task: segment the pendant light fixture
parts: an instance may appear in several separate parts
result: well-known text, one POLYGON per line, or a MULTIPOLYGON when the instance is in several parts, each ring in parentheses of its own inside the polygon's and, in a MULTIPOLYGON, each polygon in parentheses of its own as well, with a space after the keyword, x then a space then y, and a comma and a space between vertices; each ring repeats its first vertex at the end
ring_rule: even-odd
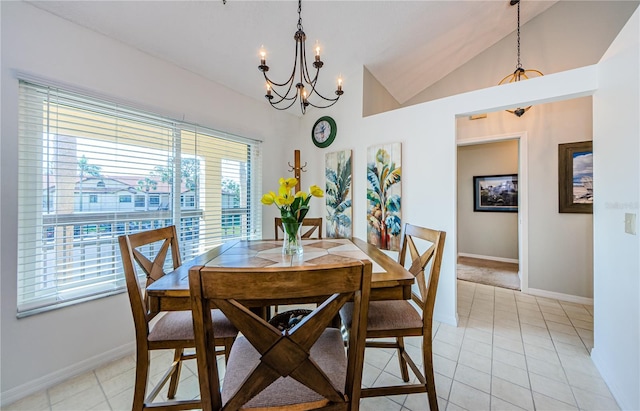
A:
POLYGON ((306 36, 303 30, 301 15, 301 0, 298 0, 298 17, 297 30, 294 36, 296 43, 295 56, 293 69, 289 78, 285 83, 273 82, 267 75, 269 68, 266 64, 266 53, 263 47, 260 51, 260 64, 258 68, 263 74, 266 81, 266 92, 265 97, 273 107, 279 110, 285 110, 291 107, 299 98, 302 114, 305 114, 307 107, 326 108, 335 104, 343 93, 342 86, 342 78, 337 78, 336 98, 327 98, 320 94, 316 88, 319 72, 324 63, 320 59, 320 46, 316 43, 313 66, 316 70, 313 79, 309 73, 306 58, 306 51, 305 44, 306 36))
MULTIPOLYGON (((526 70, 522 68, 520 46, 520 0, 510 0, 510 6, 517 5, 517 63, 515 71, 502 79, 498 84, 500 85, 528 79, 531 77, 536 77, 543 76, 543 73, 538 70, 532 69, 526 70)), ((520 117, 532 107, 530 106, 522 108, 520 107, 513 110, 505 110, 520 117)))

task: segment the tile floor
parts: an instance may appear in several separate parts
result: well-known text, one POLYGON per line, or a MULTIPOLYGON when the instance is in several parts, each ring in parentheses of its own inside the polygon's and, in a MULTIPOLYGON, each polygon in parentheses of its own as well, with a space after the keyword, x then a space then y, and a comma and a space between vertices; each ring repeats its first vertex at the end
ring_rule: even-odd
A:
MULTIPOLYGON (((440 323, 434 323, 434 364, 440 410, 619 410, 616 403, 589 356, 593 344, 593 307, 526 295, 516 291, 462 281, 458 281, 458 309, 460 324, 456 327, 440 323)), ((32 411, 130 410, 134 377, 134 356, 128 356, 3 408, 7 411, 23 410, 32 411)), ((400 380, 396 352, 369 348, 366 355, 363 383, 369 386, 400 380)), ((427 410, 426 394, 365 399, 361 403, 361 410, 408 411, 427 410)), ((192 360, 183 371, 178 395, 182 398, 193 398, 199 395, 195 364, 192 360)), ((152 376, 158 379, 171 359, 170 352, 162 352, 152 358, 152 376)), ((408 349, 419 351, 417 341, 407 341, 408 349)))

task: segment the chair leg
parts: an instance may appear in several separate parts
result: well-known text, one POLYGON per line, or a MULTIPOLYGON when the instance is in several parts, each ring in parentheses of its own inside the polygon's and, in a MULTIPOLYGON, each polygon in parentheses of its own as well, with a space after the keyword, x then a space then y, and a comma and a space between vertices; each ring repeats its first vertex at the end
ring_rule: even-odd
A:
POLYGON ((406 361, 403 355, 405 351, 404 341, 403 337, 396 337, 396 341, 398 352, 399 364, 402 378, 404 382, 409 382, 409 377, 407 365, 406 361))
POLYGON ((435 383, 435 379, 433 367, 431 333, 423 338, 423 356, 424 376, 426 380, 426 386, 430 409, 432 411, 438 411, 438 406, 435 383))
POLYGON ((184 350, 182 349, 175 349, 174 354, 174 362, 176 365, 175 371, 172 374, 170 381, 167 397, 169 399, 175 398, 178 386, 180 376, 181 372, 182 362, 182 358, 184 350))
POLYGON ((144 409, 146 388, 148 379, 150 355, 149 357, 149 351, 145 349, 143 350, 138 349, 136 353, 136 371, 132 411, 141 411, 144 409))

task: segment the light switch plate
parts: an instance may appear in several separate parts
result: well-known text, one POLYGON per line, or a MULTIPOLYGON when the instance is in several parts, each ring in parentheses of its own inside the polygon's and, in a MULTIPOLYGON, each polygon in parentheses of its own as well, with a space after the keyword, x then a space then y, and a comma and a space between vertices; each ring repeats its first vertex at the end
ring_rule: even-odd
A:
POLYGON ((634 213, 625 213, 625 233, 630 233, 628 234, 636 235, 636 214, 634 213))

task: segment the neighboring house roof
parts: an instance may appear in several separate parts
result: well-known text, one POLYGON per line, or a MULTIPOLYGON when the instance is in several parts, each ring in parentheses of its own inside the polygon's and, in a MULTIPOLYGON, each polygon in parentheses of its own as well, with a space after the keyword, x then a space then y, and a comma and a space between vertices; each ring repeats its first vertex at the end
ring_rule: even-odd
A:
MULTIPOLYGON (((99 177, 87 177, 82 180, 83 186, 82 188, 84 193, 114 193, 124 191, 128 191, 133 194, 138 193, 143 194, 147 192, 140 188, 139 181, 144 181, 146 176, 119 176, 115 177, 101 176, 99 177), (102 187, 97 186, 99 182, 104 182, 106 186, 102 187)), ((156 183, 155 189, 150 189, 149 194, 168 194, 172 191, 169 184, 155 179, 156 183)), ((43 180, 43 190, 48 190, 52 191, 56 188, 55 177, 43 180)), ((188 189, 184 183, 181 183, 181 194, 194 191, 188 189)), ((79 190, 80 181, 75 184, 76 190, 79 190)))

